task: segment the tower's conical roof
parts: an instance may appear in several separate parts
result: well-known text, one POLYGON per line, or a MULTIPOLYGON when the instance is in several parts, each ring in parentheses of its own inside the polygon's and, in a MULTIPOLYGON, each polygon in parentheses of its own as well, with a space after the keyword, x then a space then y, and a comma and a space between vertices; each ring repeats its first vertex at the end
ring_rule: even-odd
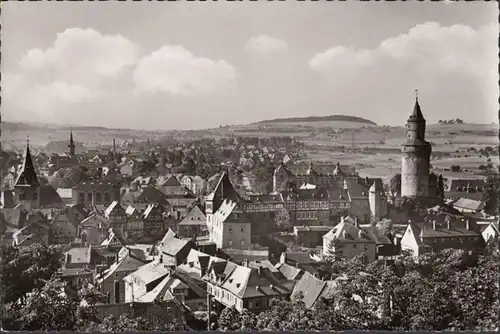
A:
POLYGON ((415 101, 414 109, 412 114, 410 115, 409 120, 414 121, 422 120, 426 121, 425 120, 422 113, 420 105, 418 100, 418 96, 416 96, 415 101))
POLYGON ((39 186, 39 181, 37 177, 29 147, 29 143, 27 143, 26 150, 24 160, 21 171, 16 181, 15 186, 39 186))

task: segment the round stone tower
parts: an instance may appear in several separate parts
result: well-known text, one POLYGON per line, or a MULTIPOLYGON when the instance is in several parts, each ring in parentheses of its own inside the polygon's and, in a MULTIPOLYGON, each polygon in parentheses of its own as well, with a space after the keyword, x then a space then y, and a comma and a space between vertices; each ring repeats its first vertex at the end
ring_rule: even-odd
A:
POLYGON ((425 140, 425 136, 426 122, 421 111, 417 96, 413 112, 410 116, 407 122, 407 131, 406 140, 402 148, 401 194, 401 196, 406 197, 420 198, 424 199, 428 197, 429 185, 429 177, 430 163, 431 147, 430 143, 425 140))

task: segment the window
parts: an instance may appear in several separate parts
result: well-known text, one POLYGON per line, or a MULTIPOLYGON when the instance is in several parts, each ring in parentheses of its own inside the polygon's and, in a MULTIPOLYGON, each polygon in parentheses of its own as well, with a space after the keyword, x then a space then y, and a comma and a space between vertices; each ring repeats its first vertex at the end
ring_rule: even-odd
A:
POLYGON ((260 308, 260 301, 256 301, 255 303, 255 307, 258 308, 260 308))
POLYGON ((88 202, 92 202, 92 193, 88 193, 87 196, 87 200, 88 202))
POLYGON ((232 239, 228 240, 228 245, 231 246, 232 246, 232 240, 230 240, 232 239))
POLYGON ((230 228, 228 229, 231 234, 232 232, 232 227, 228 227, 230 228))
POLYGON ((37 192, 34 192, 33 196, 33 200, 37 200, 38 199, 38 195, 37 192))
POLYGON ((241 232, 244 232, 244 228, 242 226, 241 228, 241 232))
POLYGON ((102 194, 100 193, 96 193, 96 199, 95 199, 97 203, 100 203, 102 200, 102 194))
POLYGON ((80 201, 85 201, 85 193, 79 193, 78 198, 79 196, 80 201))
POLYGON ((107 203, 111 202, 111 197, 110 193, 106 192, 104 195, 104 199, 105 203, 107 203))
POLYGON ((24 193, 20 193, 19 196, 19 200, 22 201, 26 200, 26 194, 24 193))
POLYGON ((240 243, 241 243, 241 246, 245 246, 245 241, 242 239, 240 243))

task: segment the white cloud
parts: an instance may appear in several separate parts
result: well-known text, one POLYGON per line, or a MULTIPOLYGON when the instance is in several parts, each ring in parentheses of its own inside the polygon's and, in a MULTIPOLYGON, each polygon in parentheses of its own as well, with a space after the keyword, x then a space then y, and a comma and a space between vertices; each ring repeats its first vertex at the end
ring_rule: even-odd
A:
POLYGON ((488 52, 490 48, 497 48, 491 42, 498 34, 498 27, 494 25, 483 26, 477 29, 462 25, 455 25, 447 27, 442 27, 438 23, 428 22, 414 27, 404 34, 389 38, 383 41, 374 49, 357 50, 341 46, 336 46, 315 55, 311 58, 309 64, 312 69, 319 72, 352 71, 358 71, 369 66, 374 66, 387 60, 404 62, 416 66, 424 66, 429 69, 452 72, 463 71, 469 74, 483 76, 497 73, 497 55, 493 52, 488 52))
POLYGON ((179 95, 202 94, 211 93, 220 88, 235 78, 235 70, 233 66, 224 60, 215 61, 207 58, 199 57, 194 56, 191 52, 180 46, 163 46, 163 47, 142 58, 139 62, 133 75, 134 80, 138 91, 157 92, 167 92, 173 95, 179 95))
POLYGON ((277 38, 266 35, 262 35, 250 38, 245 46, 245 50, 255 55, 260 56, 266 56, 277 53, 285 52, 288 50, 288 46, 286 42, 277 38))
POLYGON ((425 114, 429 122, 435 122, 439 119, 447 119, 459 117, 469 122, 491 120, 493 115, 498 109, 498 51, 497 46, 498 26, 493 24, 475 28, 463 25, 441 26, 437 23, 429 22, 416 26, 404 33, 387 39, 374 48, 358 50, 350 47, 334 46, 310 58, 309 64, 324 91, 331 94, 332 104, 348 106, 343 112, 375 119, 384 124, 402 124, 407 116, 405 109, 410 111, 413 92, 418 87, 421 96, 425 114))
POLYGON ((76 84, 93 84, 102 79, 116 74, 125 67, 135 63, 139 52, 138 46, 121 35, 104 35, 93 29, 70 28, 58 34, 53 44, 45 50, 37 48, 31 50, 20 59, 19 65, 22 70, 29 71, 47 71, 53 74, 57 79, 76 84))

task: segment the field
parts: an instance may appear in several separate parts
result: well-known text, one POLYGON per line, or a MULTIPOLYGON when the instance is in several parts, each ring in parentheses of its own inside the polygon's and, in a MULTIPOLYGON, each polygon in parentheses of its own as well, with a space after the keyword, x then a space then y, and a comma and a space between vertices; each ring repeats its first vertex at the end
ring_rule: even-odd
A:
MULTIPOLYGON (((110 145, 114 137, 118 144, 125 141, 153 139, 168 135, 187 138, 204 137, 216 138, 238 136, 268 137, 275 136, 291 136, 307 145, 305 151, 309 159, 344 164, 354 163, 362 176, 389 178, 400 170, 400 156, 399 151, 405 139, 405 127, 375 126, 365 123, 342 121, 322 121, 318 122, 267 122, 244 125, 227 126, 214 129, 183 131, 147 131, 128 129, 108 129, 100 127, 73 127, 74 139, 87 147, 97 147, 101 145, 110 145), (342 146, 355 152, 342 153, 338 148, 342 146), (364 148, 369 148, 371 152, 358 152, 364 148)), ((431 124, 427 126, 427 140, 433 144, 433 152, 437 153, 442 152, 453 153, 453 156, 432 160, 431 163, 436 171, 446 177, 467 177, 474 178, 483 176, 475 174, 481 164, 486 165, 488 159, 466 151, 472 148, 480 149, 489 146, 496 147, 498 143, 498 124, 431 124), (460 165, 464 171, 460 173, 445 171, 453 165, 460 165)), ((53 125, 31 125, 19 123, 2 123, 2 124, 2 144, 5 149, 24 147, 28 135, 32 145, 43 146, 52 141, 68 141, 70 128, 53 125)), ((498 155, 490 159, 495 168, 498 166, 498 155)))

